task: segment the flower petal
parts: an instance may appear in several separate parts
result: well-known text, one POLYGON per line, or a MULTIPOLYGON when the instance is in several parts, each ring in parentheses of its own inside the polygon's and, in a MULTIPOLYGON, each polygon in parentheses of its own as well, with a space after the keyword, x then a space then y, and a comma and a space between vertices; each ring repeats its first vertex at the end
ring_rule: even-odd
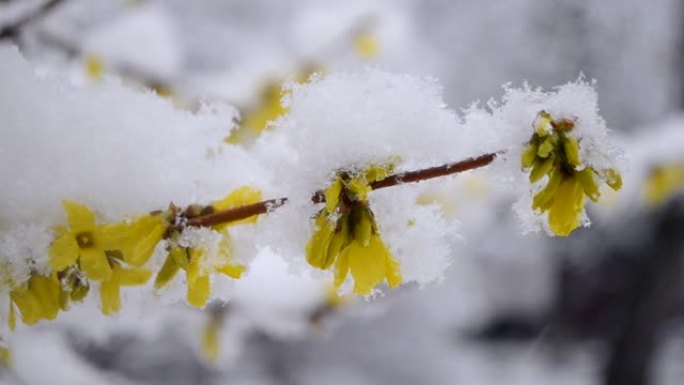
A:
MULTIPOLYGON (((260 190, 247 186, 243 186, 234 190, 221 200, 219 201, 212 202, 211 206, 217 211, 221 211, 241 206, 243 206, 255 203, 262 199, 262 194, 260 190)), ((215 230, 220 230, 226 227, 238 224, 256 223, 259 215, 255 215, 248 218, 240 220, 213 226, 215 230)))
POLYGON ((187 299, 188 303, 198 308, 203 308, 208 300, 210 293, 210 281, 208 275, 196 276, 192 281, 188 280, 188 284, 187 299))
POLYGON ((331 242, 334 232, 333 226, 329 223, 328 218, 327 211, 321 210, 316 218, 315 223, 316 227, 312 236, 306 246, 306 258, 308 263, 312 266, 321 269, 326 269, 326 259, 329 243, 331 242))
POLYGON ((349 259, 348 252, 350 246, 343 249, 335 264, 334 275, 334 286, 338 287, 343 284, 346 279, 349 269, 349 259))
POLYGON ((180 267, 175 261, 171 255, 168 255, 162 267, 157 274, 154 285, 156 289, 160 289, 170 282, 174 278, 180 267))
POLYGON ((549 212, 549 226, 552 232, 560 236, 566 236, 579 226, 584 207, 584 192, 579 182, 574 178, 567 177, 562 181, 555 194, 554 200, 549 212))
POLYGON ((166 223, 161 215, 145 215, 137 218, 133 223, 123 222, 98 227, 95 234, 97 246, 104 250, 119 250, 122 252, 124 261, 135 266, 140 266, 147 262, 151 256, 156 246, 161 240, 166 230, 166 223))
POLYGON ((402 283, 403 279, 400 272, 400 266, 398 262, 394 259, 388 250, 386 260, 386 276, 387 282, 390 288, 394 288, 398 286, 402 283))
POLYGON ((85 274, 89 279, 96 280, 109 280, 112 275, 112 271, 104 251, 94 248, 84 248, 80 250, 81 255, 80 260, 80 265, 85 274))
POLYGON ((377 241, 378 237, 373 237, 369 243, 368 247, 365 247, 355 239, 350 245, 348 253, 350 270, 354 279, 354 287, 353 291, 358 294, 366 295, 370 294, 373 288, 384 280, 386 272, 386 268, 385 264, 386 258, 386 253, 384 247, 377 241))
POLYGON ((580 167, 581 165, 579 151, 579 145, 577 139, 571 136, 566 136, 563 141, 563 147, 567 160, 569 164, 575 167, 580 167))
POLYGON ((338 207, 340 195, 342 191, 342 182, 339 177, 336 177, 329 187, 324 192, 326 203, 326 212, 331 213, 338 207))
POLYGON ((187 296, 188 303, 199 308, 203 308, 209 298, 210 292, 210 284, 209 275, 205 272, 203 270, 200 264, 205 251, 200 248, 195 248, 190 251, 191 257, 191 261, 186 268, 187 282, 188 287, 187 296))
POLYGON ((34 324, 42 319, 42 311, 40 302, 34 293, 28 290, 28 285, 23 285, 11 291, 10 296, 11 300, 16 304, 21 314, 22 320, 25 324, 30 325, 34 324))
POLYGON ((221 266, 217 270, 217 271, 235 279, 239 279, 246 270, 245 266, 237 264, 233 264, 229 263, 221 266))
POLYGON ((119 280, 121 286, 136 286, 143 285, 150 279, 151 275, 151 271, 147 269, 141 268, 116 268, 114 274, 116 274, 119 280))
POLYGON ((220 324, 216 321, 210 320, 207 325, 203 328, 202 335, 202 342, 201 346, 203 355, 206 360, 214 364, 217 360, 219 355, 219 328, 220 324))
POLYGON ((60 285, 58 279, 52 279, 49 277, 38 275, 33 275, 29 281, 29 290, 34 293, 40 304, 42 317, 50 320, 55 319, 61 307, 60 304, 60 285))
POLYGON ((79 255, 79 248, 75 238, 71 233, 66 233, 54 241, 49 250, 49 264, 52 269, 56 271, 62 271, 68 266, 75 263, 79 255))
POLYGON ((164 224, 158 224, 146 234, 148 236, 143 237, 130 254, 124 254, 125 260, 129 263, 136 266, 140 266, 146 263, 152 255, 157 245, 161 240, 168 227, 164 224))
POLYGON ((118 274, 113 274, 111 278, 102 282, 100 289, 100 294, 102 310, 102 314, 109 315, 117 312, 121 309, 120 294, 120 284, 118 274))
POLYGON ((67 214, 68 222, 72 232, 76 233, 84 231, 92 231, 95 225, 95 216, 94 212, 84 205, 68 200, 63 200, 63 205, 67 214))
POLYGON ((594 202, 598 202, 600 196, 600 192, 598 184, 596 182, 594 174, 595 173, 592 167, 587 167, 582 170, 577 172, 575 175, 578 181, 582 187, 585 194, 594 202))

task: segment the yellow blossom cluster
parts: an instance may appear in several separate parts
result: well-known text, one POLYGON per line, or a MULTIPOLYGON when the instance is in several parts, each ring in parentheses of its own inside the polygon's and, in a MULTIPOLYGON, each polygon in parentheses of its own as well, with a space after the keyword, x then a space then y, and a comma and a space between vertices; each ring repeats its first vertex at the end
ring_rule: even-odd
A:
POLYGON ((681 191, 684 187, 684 164, 678 163, 671 163, 667 164, 662 164, 652 168, 646 180, 643 192, 643 195, 647 202, 653 205, 659 205, 665 202, 671 196, 676 193, 681 191))
POLYGON ((100 295, 103 313, 108 314, 117 312, 120 308, 120 286, 142 285, 150 278, 151 272, 142 266, 148 261, 157 244, 162 238, 167 228, 167 219, 161 213, 140 216, 132 220, 128 220, 113 224, 96 224, 95 213, 86 206, 70 201, 63 201, 68 220, 69 228, 57 227, 57 237, 49 250, 49 263, 53 273, 62 274, 71 270, 82 272, 84 276, 79 278, 100 283, 100 295))
POLYGON ((621 175, 613 169, 596 170, 592 167, 581 162, 580 155, 580 141, 572 133, 576 122, 569 119, 555 119, 547 112, 541 111, 533 123, 534 133, 521 155, 522 169, 530 169, 529 179, 531 183, 545 182, 544 187, 533 196, 532 208, 538 212, 548 213, 549 228, 556 235, 567 236, 580 225, 584 214, 585 196, 597 203, 600 196, 599 186, 597 180, 604 180, 613 190, 620 190, 622 183, 621 175))
POLYGON ((354 280, 354 293, 365 295, 370 294, 374 287, 386 280, 390 287, 397 287, 402 281, 399 266, 380 236, 373 212, 370 208, 367 195, 371 190, 370 184, 385 178, 393 171, 392 163, 385 166, 372 166, 362 172, 339 172, 324 193, 326 204, 316 215, 314 233, 306 247, 306 259, 311 266, 321 269, 328 269, 334 266, 335 286, 341 286, 350 271, 354 280))
MULTIPOLYGON (((233 144, 248 143, 253 140, 271 127, 271 123, 289 112, 289 108, 282 103, 283 97, 289 94, 290 90, 283 87, 288 83, 278 80, 272 80, 264 83, 259 96, 258 102, 251 108, 247 108, 241 111, 242 118, 239 126, 232 130, 230 136, 226 138, 226 142, 233 144)), ((318 66, 309 65, 303 67, 295 77, 295 81, 299 83, 305 83, 313 73, 320 71, 318 66)))
MULTIPOLYGON (((205 306, 211 293, 210 286, 210 274, 216 272, 224 274, 235 279, 240 279, 246 267, 235 262, 232 253, 230 237, 225 229, 230 226, 256 222, 258 216, 254 215, 248 218, 212 226, 213 230, 220 231, 222 237, 216 255, 209 257, 208 250, 202 247, 185 247, 177 244, 181 234, 180 230, 173 230, 169 235, 168 254, 162 267, 155 279, 155 288, 160 289, 170 282, 181 269, 185 271, 187 280, 187 300, 191 305, 201 308, 205 306)), ((225 210, 258 202, 261 198, 261 192, 248 186, 244 186, 235 190, 219 201, 213 202, 210 206, 196 208, 204 214, 225 210)))
MULTIPOLYGON (((206 205, 192 205, 183 210, 171 205, 167 210, 150 213, 115 223, 98 223, 95 213, 84 205, 66 199, 63 203, 69 225, 55 228, 55 238, 49 249, 49 273, 32 270, 28 280, 17 284, 11 283, 9 318, 10 327, 15 328, 17 308, 24 323, 32 324, 44 319, 54 319, 61 310, 67 310, 72 301, 80 301, 94 288, 98 289, 103 313, 112 314, 121 309, 120 291, 122 286, 144 285, 154 275, 146 265, 162 239, 167 251, 163 265, 156 273, 154 285, 157 290, 164 287, 183 270, 186 279, 188 303, 202 309, 211 297, 211 276, 216 272, 238 280, 246 268, 235 260, 229 226, 256 222, 258 215, 268 211, 260 191, 244 185, 223 198, 206 205), (250 211, 234 220, 197 221, 208 218, 226 218, 218 214, 257 203, 263 204, 263 211, 250 211), (205 227, 216 242, 209 245, 187 231, 192 225, 205 227)), ((326 189, 317 194, 325 204, 315 216, 313 233, 305 249, 306 260, 314 268, 334 271, 334 287, 339 288, 351 274, 354 294, 367 295, 384 282, 393 289, 403 281, 398 262, 382 239, 368 196, 375 183, 385 180, 394 170, 394 161, 388 161, 382 164, 373 164, 365 168, 338 171, 326 189)), ((557 119, 542 110, 533 123, 534 132, 521 155, 522 168, 529 171, 529 181, 536 186, 531 208, 541 214, 548 214, 548 228, 557 235, 567 236, 582 223, 586 197, 596 202, 600 196, 599 183, 604 182, 615 190, 621 189, 621 175, 614 169, 597 169, 580 158, 581 139, 573 132, 576 122, 569 119, 557 119)), ((654 172, 651 195, 656 199, 673 186, 681 186, 683 172, 680 167, 654 172)))
MULTIPOLYGON (((44 273, 32 270, 28 279, 21 283, 8 282, 10 294, 8 323, 11 329, 15 329, 17 308, 24 323, 30 325, 45 319, 50 320, 55 319, 59 312, 68 310, 71 302, 83 300, 94 286, 99 289, 102 313, 109 315, 118 312, 121 307, 120 291, 122 286, 142 286, 150 280, 152 273, 146 266, 161 239, 166 239, 168 255, 155 280, 155 288, 162 288, 182 269, 186 272, 188 291, 187 299, 190 304, 201 308, 205 305, 210 294, 210 273, 219 272, 236 279, 243 274, 245 267, 233 261, 230 238, 225 227, 243 223, 253 223, 257 216, 212 226, 213 230, 220 231, 222 236, 217 255, 207 256, 207 250, 201 246, 195 247, 182 247, 176 242, 186 227, 170 224, 178 222, 178 209, 172 205, 168 210, 151 213, 116 223, 97 223, 95 212, 83 205, 66 199, 63 203, 67 218, 67 226, 60 226, 55 229, 55 238, 48 251, 49 273, 44 273)), ((203 215, 253 203, 261 199, 261 192, 246 186, 233 191, 226 197, 207 206, 191 205, 185 214, 191 217, 192 211, 196 211, 196 215, 203 215)))

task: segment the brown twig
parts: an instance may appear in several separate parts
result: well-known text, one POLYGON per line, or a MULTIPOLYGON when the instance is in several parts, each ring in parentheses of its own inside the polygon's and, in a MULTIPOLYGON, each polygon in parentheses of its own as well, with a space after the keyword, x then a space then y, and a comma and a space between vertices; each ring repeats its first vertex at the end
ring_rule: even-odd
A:
MULTIPOLYGON (((374 190, 394 186, 401 184, 417 182, 458 173, 469 170, 483 167, 491 163, 496 157, 498 153, 489 153, 477 157, 430 168, 394 174, 382 180, 371 183, 370 187, 374 190)), ((223 223, 231 222, 251 217, 255 215, 264 214, 284 205, 289 198, 280 198, 278 199, 272 199, 192 218, 187 220, 186 226, 211 226, 223 223)), ((312 202, 317 203, 321 203, 325 202, 325 196, 323 191, 319 190, 311 198, 312 202)))
POLYGON ((229 209, 189 219, 186 223, 187 226, 209 226, 226 223, 248 218, 257 215, 266 213, 285 204, 288 199, 286 198, 282 198, 278 199, 273 199, 262 201, 252 204, 229 209))

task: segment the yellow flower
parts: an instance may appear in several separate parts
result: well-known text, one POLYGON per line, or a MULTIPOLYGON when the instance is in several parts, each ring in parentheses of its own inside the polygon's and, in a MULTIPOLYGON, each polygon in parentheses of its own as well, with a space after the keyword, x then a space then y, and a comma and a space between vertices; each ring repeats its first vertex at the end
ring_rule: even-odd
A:
MULTIPOLYGON (((81 301, 89 292, 89 284, 86 279, 101 281, 100 292, 103 314, 111 314, 120 310, 120 286, 143 285, 152 276, 149 271, 140 267, 148 261, 157 245, 161 240, 168 227, 166 219, 160 214, 141 215, 133 220, 110 224, 96 224, 95 213, 84 205, 65 200, 63 204, 67 215, 69 228, 58 228, 58 236, 49 249, 49 265, 59 278, 62 289, 59 298, 60 306, 66 311, 70 301, 81 301), (86 277, 80 276, 81 270, 86 277)), ((25 305, 27 316, 22 315, 25 320, 34 321, 28 306, 29 297, 18 295, 25 305)), ((43 290, 38 296, 42 301, 47 292, 43 290)))
POLYGON ((335 285, 339 287, 345 280, 350 271, 354 280, 354 293, 365 295, 370 294, 375 287, 386 280, 389 286, 393 288, 400 284, 402 280, 399 270, 399 266, 380 237, 374 216, 368 204, 367 194, 371 191, 370 184, 385 178, 393 171, 392 163, 385 166, 372 166, 363 172, 353 174, 341 171, 324 192, 327 205, 316 215, 314 232, 306 248, 306 259, 311 266, 321 269, 330 269, 334 264, 335 285))
POLYGON ((367 60, 377 57, 380 51, 380 46, 376 38, 369 31, 363 30, 355 36, 354 41, 355 50, 360 57, 367 60))
POLYGON ((19 310, 23 322, 28 325, 32 325, 43 319, 54 320, 61 309, 61 286, 56 274, 49 276, 45 276, 36 274, 32 274, 27 282, 14 288, 10 293, 10 307, 8 321, 10 329, 14 329, 16 324, 15 305, 19 310))
POLYGON ((202 353, 205 360, 211 363, 215 363, 218 359, 219 355, 219 324, 210 321, 202 330, 202 353))
POLYGON ((581 185, 576 178, 566 177, 564 176, 557 188, 553 197, 549 211, 549 224, 551 231, 558 235, 565 236, 569 235, 575 228, 579 227, 584 208, 585 199, 583 190, 581 185))
POLYGON ((215 364, 219 358, 220 348, 220 338, 223 315, 223 311, 219 309, 220 310, 209 311, 208 317, 209 318, 202 329, 201 348, 202 356, 207 363, 215 364))
POLYGON ((658 205, 663 203, 673 194, 680 191, 684 188, 684 165, 680 164, 663 164, 652 169, 647 178, 645 185, 643 194, 645 199, 652 205, 658 205))
POLYGON ((334 309, 339 308, 349 303, 351 300, 350 296, 340 295, 336 289, 334 282, 330 282, 324 286, 324 293, 323 306, 327 308, 334 309))
POLYGON ((6 346, 2 345, 1 347, 0 345, 0 366, 7 369, 11 366, 12 362, 12 354, 10 349, 6 346))
POLYGON ((110 315, 119 311, 121 306, 120 297, 120 286, 136 286, 143 285, 151 278, 151 272, 147 269, 135 267, 131 268, 126 268, 122 267, 120 262, 115 257, 110 257, 110 261, 112 268, 112 273, 109 279, 102 281, 100 289, 100 296, 102 308, 102 312, 106 315, 110 315))
POLYGON ((101 80, 102 75, 104 71, 104 63, 99 57, 90 55, 85 58, 85 69, 87 74, 92 80, 97 81, 101 80))
POLYGON ((548 213, 549 229, 556 235, 567 236, 581 224, 584 214, 585 196, 596 202, 600 199, 600 193, 597 179, 601 179, 609 186, 617 191, 621 188, 622 182, 620 174, 615 169, 606 169, 598 172, 590 166, 582 164, 579 151, 580 142, 570 134, 575 124, 574 120, 564 119, 555 120, 548 112, 541 111, 533 123, 534 132, 530 141, 521 154, 522 169, 530 169, 529 179, 531 183, 540 183, 546 175, 546 184, 533 197, 532 208, 538 212, 548 213))
POLYGON ((106 227, 95 225, 95 213, 85 206, 65 199, 63 205, 67 214, 69 229, 58 229, 59 236, 50 247, 49 254, 50 258, 49 262, 52 269, 56 271, 61 271, 78 261, 82 269, 88 278, 95 280, 108 279, 111 275, 111 269, 104 252, 112 245, 107 241, 108 233, 106 227))
POLYGON ((368 244, 364 246, 361 242, 355 239, 344 249, 339 258, 336 265, 336 274, 335 281, 338 286, 344 281, 349 271, 354 278, 354 287, 353 291, 358 294, 366 295, 371 293, 374 287, 386 280, 390 288, 398 286, 402 281, 398 262, 392 258, 392 255, 382 240, 377 234, 373 234, 368 244))
POLYGON ((269 82, 263 89, 260 98, 260 105, 256 108, 246 113, 241 124, 248 130, 257 135, 267 128, 270 122, 287 113, 288 109, 281 104, 282 92, 282 85, 278 82, 269 82))
POLYGON ((105 233, 107 237, 107 242, 112 249, 121 253, 123 261, 130 265, 138 267, 143 265, 148 262, 156 247, 163 237, 169 226, 163 214, 156 214, 154 215, 142 215, 132 220, 104 226, 105 233))
MULTIPOLYGON (((240 125, 231 131, 230 136, 226 138, 226 142, 236 144, 248 142, 259 136, 263 132, 271 128, 271 123, 289 112, 289 108, 282 104, 282 100, 284 96, 291 92, 287 89, 283 89, 284 82, 273 80, 265 83, 260 93, 258 104, 241 112, 242 118, 240 125)), ((316 68, 307 66, 300 71, 296 78, 298 82, 303 83, 307 81, 311 74, 315 72, 316 68)))
POLYGON ((43 319, 51 320, 56 318, 60 310, 67 311, 71 301, 81 301, 87 294, 89 290, 89 282, 75 266, 71 266, 61 272, 54 272, 47 276, 38 273, 32 272, 28 280, 21 285, 13 285, 9 295, 10 301, 8 324, 10 329, 14 330, 16 323, 16 312, 14 308, 18 308, 23 322, 29 326, 43 319))
POLYGON ((186 298, 189 304, 202 309, 206 304, 211 293, 210 282, 210 274, 216 271, 234 279, 240 279, 246 268, 234 262, 231 253, 231 249, 228 239, 224 238, 219 245, 218 255, 213 258, 208 258, 205 249, 201 247, 195 248, 188 248, 177 246, 170 246, 168 255, 155 280, 155 288, 160 289, 171 281, 179 270, 183 269, 186 273, 187 285, 187 294, 186 298))
POLYGON ((63 228, 58 229, 58 237, 51 246, 49 252, 49 263, 51 268, 56 271, 63 271, 69 266, 77 263, 88 278, 94 280, 107 280, 111 278, 112 269, 107 256, 107 251, 117 251, 123 256, 123 260, 136 266, 144 264, 150 257, 156 245, 161 239, 167 227, 163 215, 144 215, 131 222, 123 222, 115 224, 96 225, 94 212, 84 205, 65 200, 63 204, 67 214, 69 226, 68 230, 63 228))
POLYGON ((188 287, 186 299, 189 304, 202 309, 206 304, 211 292, 210 281, 210 271, 202 266, 201 265, 204 249, 190 249, 190 262, 186 268, 187 282, 187 287, 188 287))
MULTIPOLYGON (((255 223, 258 217, 256 215, 249 218, 213 226, 214 230, 221 231, 222 237, 215 255, 208 255, 208 251, 202 247, 187 248, 173 243, 169 245, 167 258, 155 279, 155 288, 160 289, 170 282, 179 270, 183 269, 186 273, 187 283, 187 300, 191 305, 201 308, 205 306, 211 292, 210 283, 210 275, 214 272, 221 273, 238 280, 245 271, 245 267, 235 262, 233 257, 230 236, 226 230, 227 227, 242 224, 255 223)), ((225 210, 258 202, 261 198, 261 192, 248 186, 243 186, 233 191, 223 199, 212 203, 208 208, 209 212, 225 210)), ((176 240, 181 234, 175 234, 176 240)))

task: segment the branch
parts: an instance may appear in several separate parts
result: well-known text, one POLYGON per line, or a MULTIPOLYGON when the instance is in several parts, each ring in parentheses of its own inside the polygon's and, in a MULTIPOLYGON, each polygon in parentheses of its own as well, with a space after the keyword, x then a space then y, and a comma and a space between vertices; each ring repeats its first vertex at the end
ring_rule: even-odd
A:
MULTIPOLYGON (((143 70, 124 63, 107 63, 108 69, 122 77, 133 80, 138 84, 142 85, 151 89, 164 88, 170 88, 169 81, 160 77, 143 70)), ((53 48, 61 51, 70 57, 74 57, 78 56, 85 57, 88 53, 74 41, 67 37, 43 30, 36 34, 37 39, 42 43, 53 48)))
POLYGON ((187 226, 209 226, 226 223, 248 218, 255 215, 264 214, 277 208, 282 206, 287 202, 288 198, 279 198, 262 201, 252 204, 229 209, 188 219, 186 223, 187 226))
POLYGON ((24 26, 33 22, 43 17, 48 14, 65 1, 63 0, 48 0, 35 10, 16 21, 5 26, 0 29, 0 40, 7 39, 16 38, 19 32, 24 26))
MULTIPOLYGON (((409 183, 418 182, 439 177, 450 175, 477 168, 483 167, 491 163, 496 157, 498 153, 489 153, 477 157, 425 169, 399 173, 389 176, 382 180, 371 183, 370 185, 373 190, 409 183)), ((186 226, 210 226, 245 219, 255 215, 264 214, 283 206, 288 200, 288 198, 281 198, 267 200, 248 205, 187 219, 186 226)), ((313 203, 321 203, 325 202, 325 196, 323 191, 319 190, 313 194, 311 199, 313 203)))
MULTIPOLYGON (((370 186, 373 190, 384 188, 406 183, 412 183, 449 175, 485 166, 491 163, 497 155, 497 153, 489 153, 473 158, 469 158, 465 160, 450 163, 430 168, 418 170, 399 173, 391 175, 384 179, 371 183, 370 186)), ((324 192, 319 190, 312 197, 313 203, 321 203, 325 202, 324 192)))

